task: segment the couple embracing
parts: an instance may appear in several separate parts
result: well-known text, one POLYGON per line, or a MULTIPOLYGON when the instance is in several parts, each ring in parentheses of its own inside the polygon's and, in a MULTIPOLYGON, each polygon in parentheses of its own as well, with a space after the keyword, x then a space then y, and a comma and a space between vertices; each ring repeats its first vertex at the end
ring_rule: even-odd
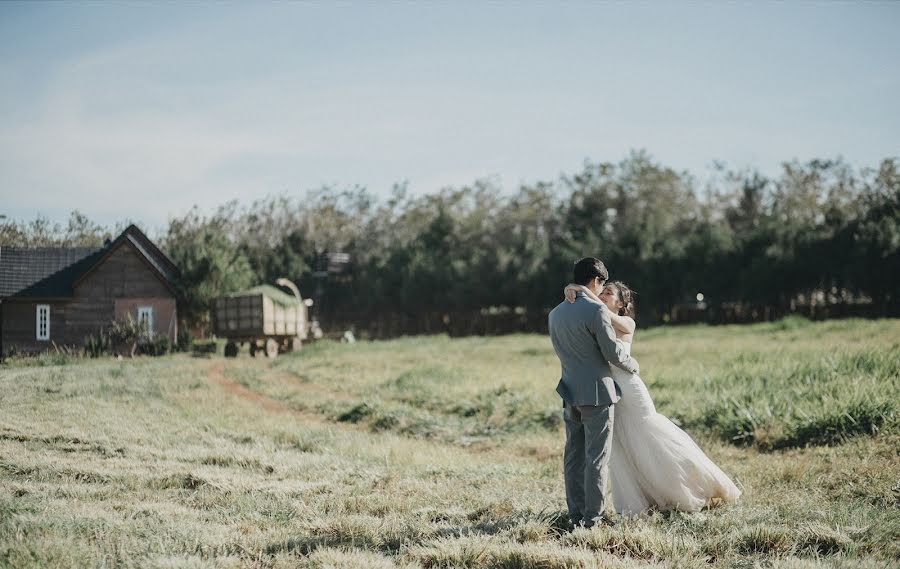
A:
POLYGON ((611 523, 604 514, 606 479, 611 474, 612 499, 615 512, 628 516, 638 515, 651 509, 693 511, 715 504, 736 501, 741 491, 703 452, 688 435, 656 410, 648 391, 640 377, 638 364, 630 354, 635 328, 632 293, 626 284, 617 281, 607 284, 608 271, 599 259, 588 257, 577 262, 574 269, 574 283, 565 288, 566 299, 549 314, 550 337, 561 364, 561 378, 556 390, 563 399, 566 436, 564 467, 566 498, 570 519, 575 526, 590 527, 599 523, 611 523))

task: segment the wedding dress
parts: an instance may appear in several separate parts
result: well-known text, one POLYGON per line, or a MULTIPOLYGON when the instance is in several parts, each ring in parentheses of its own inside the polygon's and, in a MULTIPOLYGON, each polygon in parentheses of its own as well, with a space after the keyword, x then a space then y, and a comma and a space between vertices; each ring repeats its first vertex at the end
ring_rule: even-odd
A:
MULTIPOLYGON (((612 486, 612 497, 615 510, 622 515, 633 516, 654 508, 661 510, 697 511, 706 506, 735 501, 742 493, 722 470, 713 463, 687 434, 664 416, 658 413, 644 383, 638 375, 613 367, 613 377, 622 391, 621 398, 614 407, 613 447, 609 464, 612 486)), ((629 352, 632 344, 624 343, 629 352)))

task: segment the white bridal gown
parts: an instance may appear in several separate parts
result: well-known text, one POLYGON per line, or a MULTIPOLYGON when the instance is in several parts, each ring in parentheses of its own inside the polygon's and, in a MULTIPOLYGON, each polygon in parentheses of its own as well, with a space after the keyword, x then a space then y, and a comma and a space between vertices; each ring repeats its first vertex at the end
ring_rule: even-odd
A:
MULTIPOLYGON (((690 437, 667 418, 657 412, 645 384, 638 375, 613 367, 613 376, 622 391, 621 398, 614 407, 613 447, 609 465, 611 477, 613 505, 619 514, 633 516, 654 508, 661 510, 697 511, 708 505, 735 501, 742 493, 722 470, 713 463, 690 437)), ((624 343, 629 352, 632 344, 624 343)))

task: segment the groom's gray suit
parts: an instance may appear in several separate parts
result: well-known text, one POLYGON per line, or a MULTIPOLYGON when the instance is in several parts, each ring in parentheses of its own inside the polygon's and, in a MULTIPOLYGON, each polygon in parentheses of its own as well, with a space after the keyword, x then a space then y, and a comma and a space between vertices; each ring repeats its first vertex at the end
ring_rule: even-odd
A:
POLYGON ((549 316, 549 329, 552 343, 561 364, 561 378, 556 390, 563 399, 566 436, 564 468, 567 504, 572 523, 590 526, 600 520, 604 505, 604 491, 612 442, 614 405, 619 399, 619 390, 612 377, 610 363, 634 373, 639 371, 637 363, 617 340, 607 311, 580 291, 573 304, 565 300, 552 310, 549 316))

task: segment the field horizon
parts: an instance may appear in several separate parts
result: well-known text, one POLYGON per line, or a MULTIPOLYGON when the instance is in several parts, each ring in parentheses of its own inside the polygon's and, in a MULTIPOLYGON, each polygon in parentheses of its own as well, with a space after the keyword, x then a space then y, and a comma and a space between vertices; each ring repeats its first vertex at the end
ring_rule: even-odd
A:
POLYGON ((638 331, 633 349, 658 410, 682 426, 744 491, 739 503, 693 513, 655 512, 608 527, 566 532, 562 466, 563 433, 560 401, 554 390, 560 369, 547 336, 528 334, 483 338, 414 337, 350 344, 322 341, 276 359, 173 356, 128 360, 46 357, 0 365, 0 567, 541 567, 767 567, 801 569, 824 567, 881 568, 900 564, 900 400, 900 320, 847 320, 816 322, 792 318, 777 322, 742 326, 678 326, 638 331))

